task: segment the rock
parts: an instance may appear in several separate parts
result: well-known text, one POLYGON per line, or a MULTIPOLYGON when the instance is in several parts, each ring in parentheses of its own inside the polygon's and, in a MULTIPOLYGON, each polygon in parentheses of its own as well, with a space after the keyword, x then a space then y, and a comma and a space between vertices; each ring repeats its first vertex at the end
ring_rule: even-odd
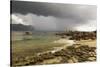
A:
POLYGON ((96 57, 90 57, 89 56, 88 61, 96 61, 96 57))

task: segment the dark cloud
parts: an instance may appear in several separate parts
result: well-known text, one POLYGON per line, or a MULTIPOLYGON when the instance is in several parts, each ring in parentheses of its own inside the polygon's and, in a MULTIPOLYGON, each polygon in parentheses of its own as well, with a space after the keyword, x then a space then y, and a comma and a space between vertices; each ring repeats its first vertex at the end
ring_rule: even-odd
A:
MULTIPOLYGON (((14 16, 13 20, 14 22, 12 23, 17 23, 15 22, 19 23, 30 24, 36 27, 36 29, 47 30, 65 30, 66 28, 69 29, 73 30, 73 29, 81 27, 81 26, 86 27, 91 25, 92 28, 92 25, 91 24, 95 25, 95 27, 93 26, 95 29, 96 25, 96 11, 97 13, 96 9, 97 9, 96 5, 87 5, 71 4, 65 4, 51 3, 35 2, 18 1, 11 1, 11 14, 14 15, 13 18, 14 16), (43 22, 42 24, 40 23, 43 22), (42 25, 43 24, 45 25, 42 25), (86 25, 88 26, 85 26, 86 25)), ((82 27, 81 29, 83 29, 82 27)))
POLYGON ((50 8, 47 7, 47 3, 31 2, 27 2, 19 1, 13 1, 11 2, 12 10, 11 9, 12 13, 23 13, 21 14, 33 13, 38 15, 42 15, 46 16, 51 15, 56 15, 54 16, 58 15, 58 12, 55 11, 50 9, 50 8))
MULTIPOLYGON (((64 4, 50 3, 37 2, 33 2, 19 1, 13 1, 11 2, 12 10, 11 9, 12 13, 23 13, 21 14, 33 13, 39 15, 49 16, 48 15, 59 17, 76 18, 74 17, 80 18, 78 17, 82 18, 81 13, 83 15, 84 14, 85 16, 85 13, 88 17, 88 13, 90 17, 91 15, 91 13, 96 12, 96 6, 92 5, 83 5, 69 4, 64 4)), ((92 16, 97 17, 95 15, 92 16)))

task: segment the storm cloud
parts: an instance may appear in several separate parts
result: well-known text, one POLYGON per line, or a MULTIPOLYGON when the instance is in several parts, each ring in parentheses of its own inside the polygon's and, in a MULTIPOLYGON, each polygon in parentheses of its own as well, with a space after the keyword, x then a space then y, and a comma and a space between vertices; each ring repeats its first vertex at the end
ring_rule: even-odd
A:
POLYGON ((47 30, 53 31, 62 30, 60 31, 65 30, 71 30, 86 31, 92 31, 96 30, 96 11, 97 13, 96 9, 97 9, 96 5, 87 5, 71 4, 66 4, 50 3, 33 2, 17 1, 11 1, 11 15, 12 23, 19 23, 29 25, 35 26, 33 27, 37 30, 42 30, 49 31, 47 30))

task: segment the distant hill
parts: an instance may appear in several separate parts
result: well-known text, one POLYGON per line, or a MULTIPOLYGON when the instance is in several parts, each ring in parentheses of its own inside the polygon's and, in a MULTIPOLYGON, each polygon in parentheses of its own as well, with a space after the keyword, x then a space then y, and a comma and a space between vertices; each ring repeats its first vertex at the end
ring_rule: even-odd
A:
POLYGON ((33 31, 34 29, 34 27, 30 25, 17 24, 10 24, 10 30, 13 31, 33 31))

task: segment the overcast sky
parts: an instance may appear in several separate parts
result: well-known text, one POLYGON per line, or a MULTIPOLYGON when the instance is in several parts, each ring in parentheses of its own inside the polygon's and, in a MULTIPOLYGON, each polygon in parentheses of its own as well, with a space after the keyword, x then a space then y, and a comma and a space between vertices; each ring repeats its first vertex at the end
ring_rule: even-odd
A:
POLYGON ((17 24, 19 23, 27 25, 33 25, 36 30, 51 31, 55 31, 59 30, 60 31, 67 30, 71 30, 86 31, 92 31, 96 30, 96 13, 97 7, 94 5, 87 5, 71 4, 66 4, 50 3, 37 2, 33 2, 17 1, 12 1, 11 4, 11 19, 13 24, 17 24))

